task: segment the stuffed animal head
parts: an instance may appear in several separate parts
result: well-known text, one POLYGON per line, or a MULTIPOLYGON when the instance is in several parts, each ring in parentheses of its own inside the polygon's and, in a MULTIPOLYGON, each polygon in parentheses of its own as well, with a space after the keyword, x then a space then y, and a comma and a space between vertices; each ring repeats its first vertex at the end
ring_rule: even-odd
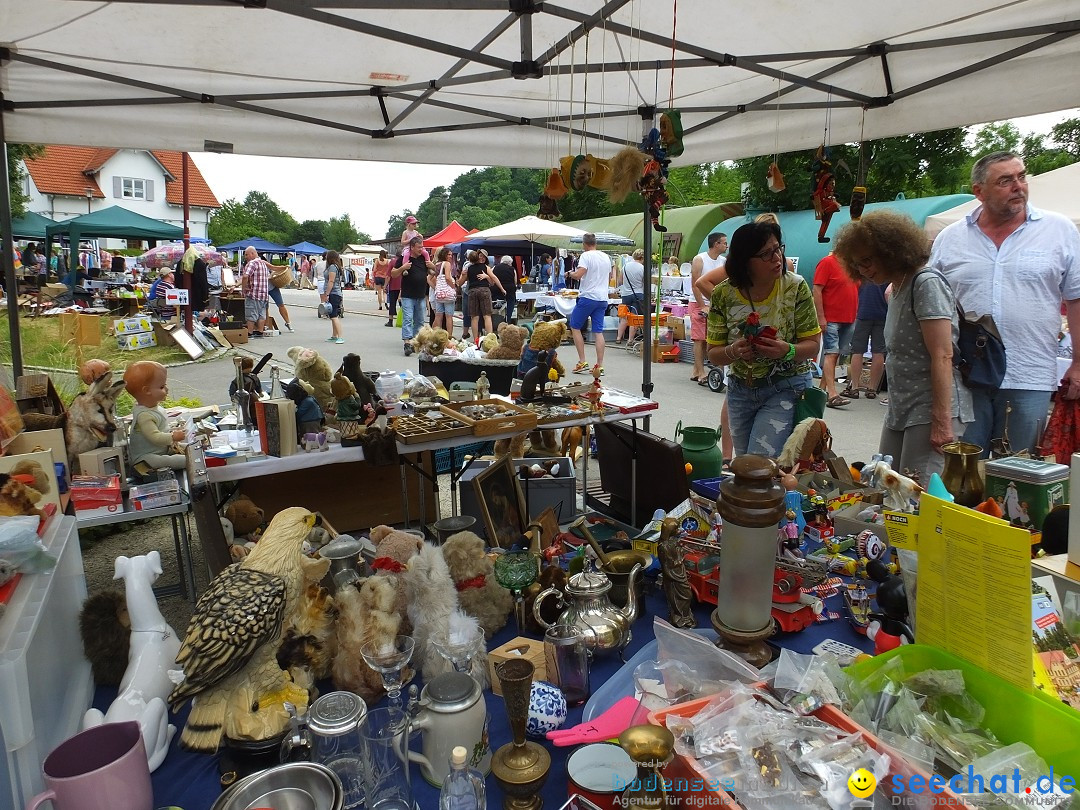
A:
POLYGON ((436 329, 429 326, 423 326, 412 341, 413 347, 419 352, 435 357, 442 355, 450 340, 447 330, 440 328, 436 329))
POLYGON ((418 536, 383 525, 371 528, 370 538, 376 545, 375 561, 373 568, 391 573, 399 573, 404 570, 409 560, 419 552, 423 542, 418 536), (380 564, 380 560, 388 561, 380 564))
POLYGON ((537 351, 548 349, 558 349, 566 335, 566 323, 563 319, 553 321, 536 323, 529 344, 530 348, 537 351))
POLYGON ((305 379, 323 379, 330 381, 332 374, 329 365, 317 351, 298 346, 294 346, 287 351, 287 355, 294 362, 294 374, 305 379))
POLYGON ((499 338, 497 334, 493 333, 488 333, 480 340, 480 347, 485 353, 489 353, 498 347, 499 343, 499 338))
POLYGON ((499 345, 488 353, 489 359, 520 359, 524 345, 529 336, 526 328, 502 322, 497 329, 499 345))
POLYGON ((463 531, 450 536, 442 546, 442 553, 450 570, 452 578, 456 581, 482 575, 492 574, 493 570, 493 562, 486 556, 484 542, 476 533, 469 531, 463 531))
POLYGON ((0 473, 0 516, 43 515, 34 505, 41 495, 15 477, 0 473))
POLYGON ((47 494, 50 490, 50 481, 44 469, 37 461, 25 459, 15 464, 11 469, 9 474, 16 477, 21 476, 27 476, 26 479, 19 478, 30 488, 42 495, 47 494))
POLYGON ((261 526, 264 520, 264 510, 260 508, 247 496, 240 495, 234 498, 225 509, 225 517, 232 523, 235 537, 249 535, 261 526))
POLYGON ((348 378, 353 378, 363 374, 361 356, 355 353, 347 353, 343 358, 341 370, 348 378))
POLYGON ((352 382, 340 373, 336 373, 330 384, 331 390, 336 400, 340 401, 356 395, 356 390, 352 382))
POLYGON ((308 396, 314 393, 314 388, 308 383, 299 379, 295 379, 285 386, 284 392, 287 398, 291 400, 298 405, 308 396))

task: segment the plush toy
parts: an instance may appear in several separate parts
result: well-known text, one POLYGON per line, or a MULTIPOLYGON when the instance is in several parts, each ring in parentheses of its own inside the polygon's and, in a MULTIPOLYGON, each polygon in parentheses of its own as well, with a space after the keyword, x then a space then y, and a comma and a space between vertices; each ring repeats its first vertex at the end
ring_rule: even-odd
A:
MULTIPOLYGON (((348 585, 339 591, 336 596, 338 615, 335 625, 336 651, 331 669, 331 676, 336 688, 357 694, 369 705, 375 705, 385 693, 381 675, 367 666, 359 651, 368 642, 390 640, 401 633, 402 613, 398 613, 396 606, 397 594, 394 583, 386 577, 374 576, 348 585)), ((407 680, 410 670, 403 672, 403 682, 407 680)))
POLYGON ((264 510, 258 507, 247 495, 236 495, 225 508, 225 517, 232 524, 234 536, 234 543, 243 543, 256 538, 257 531, 262 527, 265 515, 264 510))
POLYGON ((44 517, 44 512, 35 505, 42 496, 22 479, 31 477, 27 476, 16 476, 0 473, 0 517, 7 517, 25 515, 33 515, 39 517, 44 517))
POLYGON ((531 337, 527 346, 523 352, 517 369, 519 375, 523 377, 536 363, 536 358, 539 352, 545 350, 549 351, 549 361, 551 368, 556 374, 556 379, 563 377, 566 372, 557 355, 557 349, 562 343, 567 333, 566 320, 559 320, 535 323, 531 337))
POLYGON ((161 405, 168 395, 167 380, 167 369, 162 364, 151 361, 138 361, 128 366, 123 376, 127 392, 137 401, 133 409, 128 451, 132 466, 140 473, 155 469, 184 469, 186 465, 186 456, 178 444, 186 438, 186 431, 182 429, 170 430, 168 419, 161 405), (139 468, 145 464, 146 470, 139 468))
POLYGON ((611 188, 608 195, 611 202, 617 204, 623 202, 631 192, 638 190, 641 176, 648 156, 635 146, 628 146, 619 150, 609 162, 612 170, 612 179, 611 188))
POLYGON ((85 601, 79 616, 80 632, 85 656, 91 663, 94 682, 99 686, 119 686, 126 670, 129 656, 130 622, 127 612, 125 595, 118 590, 107 590, 91 595, 85 601))
POLYGON ((520 360, 526 340, 529 336, 526 328, 517 326, 504 322, 499 324, 496 333, 499 345, 487 352, 487 359, 511 360, 520 360))
POLYGON ((284 392, 287 398, 293 401, 296 406, 296 422, 297 442, 301 443, 305 434, 322 430, 325 419, 323 411, 313 395, 314 389, 310 384, 298 379, 294 379, 285 386, 284 392))
POLYGON ((334 623, 337 617, 337 609, 330 592, 317 581, 308 581, 295 613, 287 619, 277 654, 278 666, 289 672, 295 683, 314 693, 316 681, 329 677, 336 650, 336 643, 334 623))
POLYGON ((370 538, 376 546, 375 557, 371 565, 373 575, 387 578, 394 584, 396 592, 394 607, 396 613, 402 617, 402 626, 400 633, 404 635, 411 635, 411 623, 407 618, 408 598, 403 577, 408 561, 420 551, 423 542, 417 535, 397 530, 385 525, 377 525, 370 530, 370 538))
POLYGON ((486 356, 490 357, 490 352, 495 351, 499 345, 499 336, 495 333, 487 333, 480 339, 479 346, 486 356))
POLYGON ((795 425, 791 435, 785 443, 777 459, 778 465, 785 470, 806 470, 823 471, 825 455, 831 450, 831 434, 824 420, 810 417, 795 425))
POLYGON ((413 348, 419 353, 434 357, 441 356, 449 343, 449 333, 444 329, 440 328, 436 329, 429 326, 423 326, 412 341, 413 348))
POLYGON ((458 593, 458 601, 463 611, 476 618, 488 639, 504 627, 513 608, 513 598, 509 591, 499 585, 494 576, 494 564, 486 554, 483 540, 472 531, 463 531, 450 536, 443 545, 441 550, 458 593))
POLYGON ((231 521, 224 517, 219 517, 224 537, 230 553, 230 557, 233 562, 238 562, 246 557, 255 544, 253 540, 240 539, 242 541, 237 542, 234 529, 231 521))
POLYGON ((812 168, 813 175, 811 196, 816 219, 821 221, 818 233, 818 242, 827 244, 830 240, 826 235, 832 216, 841 208, 835 196, 835 178, 833 174, 831 156, 827 147, 823 144, 816 150, 812 168))
POLYGON ((329 365, 323 357, 316 351, 299 346, 294 346, 287 351, 287 355, 294 362, 294 375, 299 379, 311 385, 313 390, 312 394, 322 409, 328 425, 336 427, 336 419, 327 413, 332 410, 333 396, 330 385, 333 374, 329 365))
POLYGON ((641 193, 648 206, 648 215, 655 231, 666 232, 667 228, 660 223, 660 213, 669 198, 666 188, 668 180, 661 162, 656 160, 648 160, 643 168, 641 179, 639 184, 641 193))
POLYGON ((660 141, 670 158, 676 158, 683 154, 684 149, 683 138, 683 129, 680 110, 670 109, 660 114, 659 123, 660 141))
POLYGON ((360 444, 360 437, 366 430, 363 418, 362 406, 353 383, 339 372, 335 376, 331 383, 331 389, 336 401, 336 407, 342 446, 356 446, 360 444))
POLYGON ((125 386, 124 380, 113 382, 111 373, 107 372, 90 384, 88 390, 77 395, 69 405, 65 431, 65 437, 70 469, 77 473, 80 454, 101 447, 109 446, 117 426, 115 407, 117 398, 125 386))
POLYGON ((362 407, 369 405, 374 408, 380 401, 374 382, 363 372, 361 365, 361 356, 355 353, 348 353, 344 357, 339 371, 352 382, 362 407))

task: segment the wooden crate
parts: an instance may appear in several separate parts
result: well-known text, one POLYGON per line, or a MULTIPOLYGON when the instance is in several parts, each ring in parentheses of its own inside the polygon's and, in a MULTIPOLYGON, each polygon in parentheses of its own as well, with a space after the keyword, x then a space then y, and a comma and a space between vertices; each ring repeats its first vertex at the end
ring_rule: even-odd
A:
POLYGON ((442 411, 470 425, 475 436, 482 436, 508 432, 526 432, 537 427, 538 420, 536 414, 506 401, 493 399, 486 399, 474 401, 444 404, 440 406, 442 411), (498 406, 502 411, 499 416, 479 419, 472 418, 465 413, 464 409, 484 405, 498 406))
POLYGON ((431 419, 426 416, 414 415, 399 416, 393 420, 392 426, 401 442, 407 445, 447 439, 468 435, 472 435, 473 430, 471 425, 454 416, 444 413, 437 419, 431 419))
POLYGON ((65 413, 65 407, 49 376, 43 373, 36 373, 21 376, 17 378, 15 396, 20 412, 25 413, 38 413, 47 415, 58 416, 65 413))

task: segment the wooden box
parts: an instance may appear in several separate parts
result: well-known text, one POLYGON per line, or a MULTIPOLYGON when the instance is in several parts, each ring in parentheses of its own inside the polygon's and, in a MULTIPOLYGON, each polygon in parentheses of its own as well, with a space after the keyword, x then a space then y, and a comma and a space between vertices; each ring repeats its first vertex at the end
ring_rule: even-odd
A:
POLYGON ((392 426, 400 441, 407 445, 453 438, 472 434, 472 427, 455 416, 443 412, 438 419, 431 419, 426 416, 420 415, 399 416, 393 420, 392 426))
POLYGON ((471 426, 473 435, 482 436, 510 432, 526 432, 536 428, 538 421, 536 414, 506 401, 493 399, 485 399, 472 402, 444 404, 440 407, 442 411, 471 426), (493 405, 501 408, 501 414, 495 417, 476 419, 469 416, 464 412, 465 409, 483 405, 493 405))
POLYGON ((502 689, 495 668, 498 663, 517 657, 523 657, 532 662, 535 669, 532 681, 546 680, 545 654, 543 641, 524 637, 518 637, 488 652, 488 663, 491 685, 493 693, 502 696, 502 689))
POLYGON ((40 373, 19 376, 16 381, 15 399, 21 413, 38 413, 53 416, 58 416, 65 413, 65 407, 48 374, 40 373))

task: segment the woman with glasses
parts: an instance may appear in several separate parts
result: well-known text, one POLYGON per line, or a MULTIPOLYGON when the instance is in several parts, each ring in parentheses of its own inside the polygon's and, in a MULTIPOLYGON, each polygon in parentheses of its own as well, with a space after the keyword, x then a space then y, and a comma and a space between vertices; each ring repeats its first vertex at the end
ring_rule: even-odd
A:
POLYGON ((714 288, 710 300, 707 336, 710 360, 714 365, 729 367, 727 400, 735 455, 750 453, 776 458, 794 428, 795 405, 803 390, 811 385, 811 360, 819 354, 820 336, 812 294, 803 277, 787 270, 780 228, 771 222, 752 222, 739 227, 731 238, 725 267, 728 277, 714 288))
POLYGON ((971 397, 952 361, 953 346, 958 337, 958 317, 954 294, 944 276, 925 267, 930 253, 924 231, 909 217, 889 211, 877 211, 844 227, 838 235, 834 253, 853 279, 892 284, 884 328, 889 402, 878 451, 894 456, 894 468, 926 485, 931 473, 943 471, 942 446, 962 436, 966 424, 974 420, 971 397))

